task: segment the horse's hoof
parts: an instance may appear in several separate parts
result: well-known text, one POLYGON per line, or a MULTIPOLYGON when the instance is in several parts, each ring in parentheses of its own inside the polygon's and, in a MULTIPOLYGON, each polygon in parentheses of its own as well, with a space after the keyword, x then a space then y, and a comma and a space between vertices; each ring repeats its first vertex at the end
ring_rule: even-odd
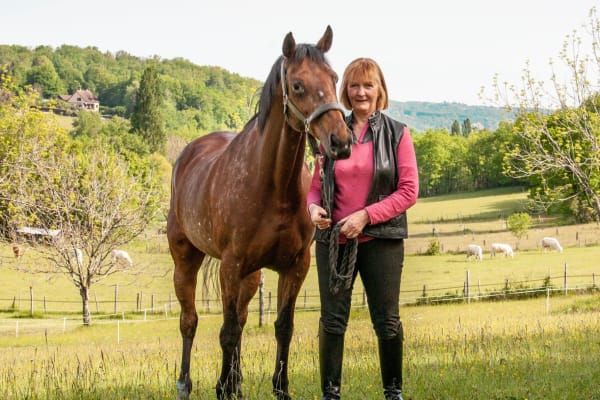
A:
POLYGON ((272 391, 275 396, 276 400, 292 400, 292 399, 289 394, 286 393, 276 389, 272 391))
POLYGON ((180 382, 178 381, 176 387, 177 385, 177 400, 189 400, 189 396, 190 392, 187 386, 184 382, 180 382))

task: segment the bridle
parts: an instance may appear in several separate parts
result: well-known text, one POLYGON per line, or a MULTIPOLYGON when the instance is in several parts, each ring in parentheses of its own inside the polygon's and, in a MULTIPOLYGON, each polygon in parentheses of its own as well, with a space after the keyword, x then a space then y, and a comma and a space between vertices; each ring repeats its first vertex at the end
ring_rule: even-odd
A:
POLYGON ((336 102, 325 103, 320 105, 307 117, 295 106, 289 97, 287 92, 286 71, 284 65, 285 57, 281 63, 281 78, 283 97, 283 112, 288 125, 293 126, 289 123, 289 119, 287 111, 289 109, 300 121, 304 126, 304 131, 309 137, 313 137, 310 133, 310 123, 329 110, 337 110, 341 112, 343 117, 345 116, 344 111, 344 107, 340 104, 336 102))
MULTIPOLYGON (((351 286, 356 260, 358 242, 357 238, 347 239, 347 244, 340 264, 337 263, 339 248, 338 241, 340 229, 343 224, 337 224, 331 231, 329 241, 330 261, 330 281, 329 288, 332 294, 336 295, 342 290, 346 290, 351 286)), ((342 105, 336 102, 324 103, 319 106, 307 117, 302 114, 289 98, 287 91, 286 72, 284 65, 285 57, 281 63, 281 79, 283 95, 283 112, 287 123, 291 127, 287 111, 288 109, 304 124, 304 131, 307 135, 309 140, 311 149, 320 166, 320 175, 321 184, 322 186, 324 177, 323 164, 323 156, 320 152, 315 137, 310 134, 310 123, 317 118, 329 110, 339 110, 345 119, 344 109, 342 105)))

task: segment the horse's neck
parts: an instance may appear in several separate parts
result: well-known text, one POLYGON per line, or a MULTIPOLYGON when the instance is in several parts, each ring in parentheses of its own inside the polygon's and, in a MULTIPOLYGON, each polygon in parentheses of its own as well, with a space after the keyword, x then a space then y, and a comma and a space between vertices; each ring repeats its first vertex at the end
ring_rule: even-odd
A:
POLYGON ((302 170, 304 162, 306 134, 292 130, 287 124, 283 115, 283 110, 271 110, 272 115, 262 134, 261 149, 261 155, 259 171, 260 178, 264 184, 273 186, 276 198, 283 200, 298 199, 302 191, 302 170))

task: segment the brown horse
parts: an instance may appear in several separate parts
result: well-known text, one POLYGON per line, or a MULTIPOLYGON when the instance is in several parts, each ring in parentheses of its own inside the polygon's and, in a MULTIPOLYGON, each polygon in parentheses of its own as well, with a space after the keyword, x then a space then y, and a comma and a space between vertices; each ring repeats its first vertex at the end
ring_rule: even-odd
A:
POLYGON ((278 272, 277 315, 275 326, 277 349, 272 391, 279 400, 288 400, 288 357, 293 328, 294 310, 297 296, 309 268, 311 243, 314 231, 306 209, 306 194, 311 178, 304 161, 307 136, 311 135, 319 140, 324 150, 333 158, 345 158, 350 155, 351 135, 344 122, 342 106, 337 103, 336 76, 323 54, 331 48, 332 32, 329 26, 316 45, 296 44, 291 32, 284 38, 281 55, 275 62, 262 90, 257 114, 246 125, 241 133, 213 132, 190 143, 182 152, 173 169, 171 203, 167 226, 168 241, 175 266, 174 285, 181 308, 180 327, 183 342, 181 370, 177 385, 179 399, 188 399, 192 386, 190 375, 190 355, 198 320, 195 305, 197 275, 205 257, 220 259, 219 275, 224 319, 219 338, 222 351, 222 370, 215 388, 218 399, 242 398, 240 362, 241 338, 248 314, 248 304, 258 288, 262 268, 266 267, 278 272))

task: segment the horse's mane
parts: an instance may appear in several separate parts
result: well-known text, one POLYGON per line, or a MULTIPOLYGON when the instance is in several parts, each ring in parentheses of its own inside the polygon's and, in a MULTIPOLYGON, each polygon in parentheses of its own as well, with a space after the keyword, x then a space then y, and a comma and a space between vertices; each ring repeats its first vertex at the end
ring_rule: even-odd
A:
MULTIPOLYGON (((281 64, 285 57, 282 54, 275 62, 261 90, 257 114, 249 121, 248 125, 257 118, 260 131, 264 129, 272 103, 273 99, 277 90, 281 84, 281 64)), ((308 44, 298 44, 295 53, 288 61, 291 64, 298 63, 307 58, 317 63, 326 65, 331 69, 330 65, 323 52, 314 45, 308 44)), ((335 75, 332 69, 332 75, 335 75)))

